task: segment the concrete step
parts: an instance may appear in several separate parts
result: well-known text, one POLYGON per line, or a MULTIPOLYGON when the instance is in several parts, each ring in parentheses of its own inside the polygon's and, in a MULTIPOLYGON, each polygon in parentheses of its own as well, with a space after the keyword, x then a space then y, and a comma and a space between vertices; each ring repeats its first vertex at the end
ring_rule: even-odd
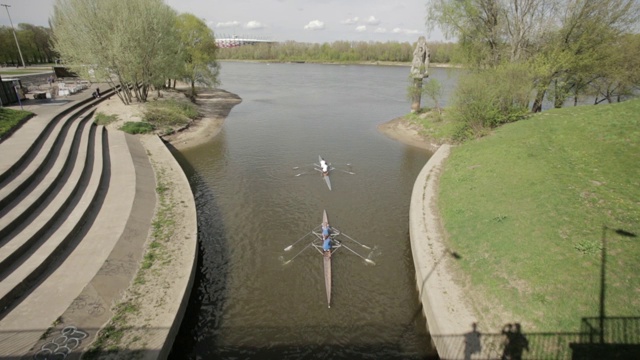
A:
MULTIPOLYGON (((103 180, 104 165, 102 139, 103 127, 99 127, 94 140, 92 161, 86 168, 90 174, 83 176, 79 185, 82 190, 66 201, 69 205, 62 211, 56 206, 50 210, 60 212, 58 220, 46 226, 47 231, 40 236, 36 237, 37 243, 28 247, 20 257, 13 260, 2 274, 2 280, 0 284, 0 313, 15 305, 17 299, 21 297, 34 282, 44 280, 43 274, 51 269, 52 264, 59 258, 63 258, 66 254, 64 250, 70 244, 85 221, 91 206, 98 193, 98 188, 103 180)), ((41 213, 40 220, 47 223, 47 216, 53 216, 46 211, 41 213)), ((26 229, 36 228, 35 224, 30 224, 26 229)))
POLYGON ((60 106, 51 107, 48 111, 43 111, 39 114, 29 119, 16 129, 13 133, 0 139, 0 151, 4 156, 0 157, 0 189, 8 177, 15 176, 16 171, 23 167, 27 158, 35 153, 42 145, 47 136, 51 133, 52 128, 64 118, 78 109, 87 105, 94 106, 108 97, 94 99, 91 97, 83 98, 78 95, 76 101, 71 101, 67 104, 60 106))
MULTIPOLYGON (((55 205, 44 203, 50 197, 60 198, 63 185, 71 186, 75 189, 84 165, 88 148, 89 134, 91 130, 93 111, 86 115, 82 115, 74 120, 65 139, 61 140, 62 144, 57 156, 51 159, 51 164, 42 169, 41 180, 34 182, 13 199, 12 203, 0 211, 0 244, 4 244, 11 240, 15 233, 16 228, 20 224, 30 223, 31 221, 24 222, 28 216, 36 216, 41 210, 55 205), (77 175, 77 177, 70 177, 70 175, 77 175)), ((67 197, 73 192, 63 192, 67 197)))
MULTIPOLYGON (((65 175, 57 182, 58 176, 47 176, 46 181, 51 179, 51 183, 42 183, 7 214, 0 218, 0 233, 7 236, 0 236, 2 246, 0 250, 0 280, 5 277, 4 272, 19 258, 39 243, 46 241, 43 236, 67 209, 71 201, 83 184, 83 178, 91 175, 91 169, 86 167, 93 163, 93 157, 94 148, 95 127, 90 117, 76 122, 81 126, 78 130, 79 134, 75 140, 75 147, 64 171, 65 175), (46 202, 41 198, 50 193, 52 194, 46 202)), ((67 142, 71 144, 70 138, 67 142)))
MULTIPOLYGON (((13 304, 0 320, 0 352, 5 356, 19 358, 25 356, 34 349, 35 344, 48 333, 48 329, 56 324, 66 310, 81 303, 92 316, 101 317, 107 313, 112 303, 108 301, 92 300, 84 300, 74 303, 101 268, 106 268, 111 274, 116 276, 121 265, 113 264, 106 266, 105 262, 118 243, 126 244, 130 240, 126 235, 126 228, 130 223, 139 221, 132 213, 138 189, 151 188, 152 193, 155 188, 148 183, 154 181, 152 170, 151 177, 137 179, 136 167, 128 145, 128 136, 121 132, 108 132, 108 151, 105 155, 105 173, 104 180, 100 185, 100 196, 92 211, 91 219, 80 231, 78 238, 73 241, 72 251, 49 266, 45 274, 38 278, 38 283, 13 304)), ((96 291, 110 294, 109 300, 117 296, 118 292, 106 284, 96 287, 96 291)), ((127 256, 123 259, 136 269, 142 251, 136 251, 138 259, 127 256)), ((147 233, 134 235, 146 238, 147 233)), ((125 281, 124 289, 128 285, 130 278, 125 281)), ((143 150, 143 160, 148 161, 143 150)), ((56 234, 61 231, 62 227, 57 230, 56 234)), ((4 287, 5 279, 0 286, 4 287)))
POLYGON ((75 119, 90 108, 86 107, 64 117, 53 126, 40 146, 36 147, 37 153, 32 154, 23 159, 21 166, 16 169, 14 173, 6 178, 4 182, 0 185, 0 211, 7 211, 11 204, 19 195, 23 195, 27 188, 36 183, 44 178, 43 171, 46 171, 51 161, 55 162, 56 158, 63 157, 66 161, 70 145, 64 141, 68 133, 75 134, 73 130, 76 125, 75 119))

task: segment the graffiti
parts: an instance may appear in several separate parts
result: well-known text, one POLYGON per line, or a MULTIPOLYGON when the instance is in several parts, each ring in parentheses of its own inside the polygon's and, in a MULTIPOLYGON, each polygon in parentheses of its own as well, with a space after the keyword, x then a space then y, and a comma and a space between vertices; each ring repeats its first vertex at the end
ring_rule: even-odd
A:
POLYGON ((68 326, 62 329, 61 334, 49 342, 45 343, 38 352, 34 355, 33 359, 38 360, 63 360, 75 349, 80 345, 82 340, 88 337, 87 333, 78 329, 74 326, 68 326))

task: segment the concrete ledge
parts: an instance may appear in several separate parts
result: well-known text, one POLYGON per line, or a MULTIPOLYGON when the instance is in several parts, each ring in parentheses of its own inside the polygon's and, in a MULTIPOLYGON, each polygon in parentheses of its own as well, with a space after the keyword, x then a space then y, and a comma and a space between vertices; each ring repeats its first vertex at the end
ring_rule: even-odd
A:
POLYGON ((159 171, 164 173, 170 178, 172 191, 174 200, 180 203, 175 205, 181 208, 175 215, 174 221, 180 228, 176 230, 180 237, 176 236, 174 259, 169 270, 171 277, 171 286, 165 295, 168 300, 162 309, 163 315, 151 320, 149 325, 157 331, 146 332, 148 349, 158 350, 157 359, 166 359, 171 351, 174 341, 182 322, 192 289, 197 268, 198 243, 197 232, 197 216, 194 197, 188 180, 183 170, 162 140, 157 136, 142 136, 141 141, 150 158, 157 176, 159 171))
POLYGON ((443 359, 463 359, 461 350, 464 346, 464 336, 459 336, 470 331, 476 318, 468 307, 464 292, 454 281, 448 270, 453 260, 453 251, 445 246, 441 223, 437 209, 437 187, 443 164, 449 155, 450 145, 442 145, 429 160, 416 179, 412 194, 410 208, 410 238, 416 274, 417 286, 420 298, 427 321, 428 330, 431 335, 439 355, 443 359))

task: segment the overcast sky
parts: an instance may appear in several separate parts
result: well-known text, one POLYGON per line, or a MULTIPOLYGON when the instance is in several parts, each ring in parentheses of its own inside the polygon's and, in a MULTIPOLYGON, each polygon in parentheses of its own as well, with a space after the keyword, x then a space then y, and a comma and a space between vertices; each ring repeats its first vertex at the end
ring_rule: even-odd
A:
MULTIPOLYGON (((341 40, 354 41, 381 41, 416 42, 419 36, 425 36, 428 41, 445 41, 438 30, 428 34, 425 22, 427 0, 164 0, 167 4, 179 12, 189 12, 205 20, 219 38, 230 36, 257 38, 276 41, 289 41, 321 43, 341 40)), ((0 4, 10 5, 9 10, 14 27, 23 22, 48 27, 48 19, 51 15, 55 0, 0 0, 0 4)), ((0 25, 10 25, 5 7, 0 7, 0 25)))

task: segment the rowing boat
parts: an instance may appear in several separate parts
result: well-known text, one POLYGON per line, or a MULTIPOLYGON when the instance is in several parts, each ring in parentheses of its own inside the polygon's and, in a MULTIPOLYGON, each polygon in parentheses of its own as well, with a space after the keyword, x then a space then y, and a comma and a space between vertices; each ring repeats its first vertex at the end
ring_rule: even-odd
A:
MULTIPOLYGON (((325 283, 325 287, 327 299, 328 309, 331 305, 331 261, 331 257, 333 249, 332 245, 332 249, 328 251, 323 251, 324 273, 325 283)), ((323 220, 322 227, 323 229, 328 227, 330 228, 326 211, 325 209, 323 212, 323 220)), ((330 237, 332 235, 330 230, 330 237)), ((321 239, 322 241, 322 234, 321 239)))
POLYGON ((306 246, 288 261, 283 264, 288 264, 309 247, 314 247, 323 257, 323 268, 325 284, 325 288, 328 307, 331 308, 332 278, 332 271, 331 264, 332 256, 338 249, 343 247, 359 257, 369 264, 375 265, 374 261, 364 257, 343 243, 337 236, 342 236, 354 243, 361 246, 366 249, 373 250, 368 246, 364 245, 330 225, 326 210, 323 210, 323 219, 321 225, 317 227, 283 250, 288 251, 299 242, 304 239, 309 235, 313 235, 313 240, 306 246), (329 227, 330 246, 330 250, 324 252, 323 245, 323 240, 322 229, 329 227))
MULTIPOLYGON (((332 191, 331 182, 329 176, 329 170, 326 175, 323 173, 321 168, 319 169, 330 191, 331 189, 332 191)), ((323 159, 322 156, 319 156, 319 161, 321 165, 323 159)), ((327 162, 328 168, 330 171, 330 166, 327 162)))

